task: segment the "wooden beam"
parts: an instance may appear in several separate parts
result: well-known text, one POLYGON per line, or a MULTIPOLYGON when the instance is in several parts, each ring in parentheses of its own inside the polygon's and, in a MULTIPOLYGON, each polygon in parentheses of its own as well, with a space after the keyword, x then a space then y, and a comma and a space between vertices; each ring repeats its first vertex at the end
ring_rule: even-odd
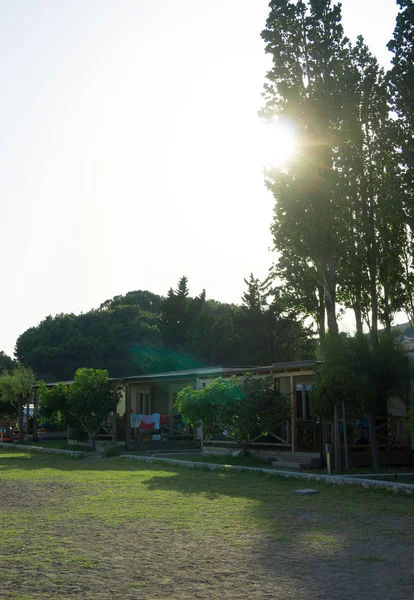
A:
POLYGON ((26 400, 26 416, 25 429, 26 437, 29 433, 29 428, 30 412, 29 408, 30 406, 31 394, 28 394, 26 400))
POLYGON ((131 396, 130 387, 129 383, 125 383, 125 415, 126 419, 125 428, 125 448, 128 452, 129 448, 129 444, 131 437, 131 396))
POLYGON ((274 370, 273 372, 272 370, 272 375, 281 377, 298 376, 314 376, 316 375, 315 371, 311 370, 308 370, 298 371, 299 370, 293 371, 286 370, 282 371, 274 370))
POLYGON ((294 387, 294 376, 292 373, 290 376, 290 383, 291 417, 291 447, 292 455, 294 455, 296 451, 296 395, 294 387))
POLYGON ((113 420, 112 429, 113 427, 112 438, 113 442, 116 442, 117 440, 117 422, 118 418, 117 407, 113 412, 113 420))
POLYGON ((38 390, 36 389, 33 394, 34 411, 33 418, 33 441, 38 441, 38 428, 37 417, 38 397, 38 390))

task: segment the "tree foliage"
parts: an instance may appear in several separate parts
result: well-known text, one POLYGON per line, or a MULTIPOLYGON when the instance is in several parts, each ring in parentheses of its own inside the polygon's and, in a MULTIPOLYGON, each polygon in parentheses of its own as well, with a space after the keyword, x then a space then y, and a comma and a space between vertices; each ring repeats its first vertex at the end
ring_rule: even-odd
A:
POLYGON ((312 411, 315 416, 328 414, 336 402, 338 404, 344 400, 352 414, 357 415, 371 413, 378 416, 386 416, 388 400, 391 396, 396 396, 408 403, 411 368, 406 352, 396 337, 384 331, 379 336, 378 344, 373 342, 371 336, 327 336, 321 345, 320 354, 321 361, 318 368, 320 380, 314 391, 312 389, 313 407, 312 411), (322 407, 325 398, 327 408, 322 407), (332 388, 328 390, 330 384, 332 388))
MULTIPOLYGON (((287 306, 270 290, 263 292, 259 314, 255 313, 255 307, 243 301, 242 307, 207 299, 205 291, 193 298, 189 292, 187 279, 182 277, 175 291, 171 289, 166 298, 144 291, 135 291, 104 302, 100 308, 81 315, 63 314, 47 318, 38 325, 24 332, 17 340, 16 353, 20 361, 32 367, 38 378, 48 381, 71 380, 78 367, 104 368, 114 377, 192 368, 209 365, 232 364, 251 365, 255 363, 269 364, 273 361, 310 357, 313 351, 312 334, 303 324, 297 312, 287 306)), ((259 289, 264 286, 258 282, 259 289)))
POLYGON ((194 426, 202 426, 204 434, 207 438, 218 435, 226 430, 238 443, 245 451, 251 438, 272 431, 284 419, 289 415, 289 405, 285 397, 273 391, 271 378, 257 379, 249 375, 240 380, 234 376, 228 381, 218 378, 205 388, 201 390, 195 390, 188 387, 178 393, 176 403, 177 410, 194 426))
POLYGON ((413 22, 414 6, 412 0, 398 0, 401 10, 398 16, 394 37, 388 46, 394 54, 393 68, 386 74, 359 35, 354 45, 346 38, 341 23, 341 5, 330 0, 273 0, 270 4, 270 13, 262 36, 273 62, 265 83, 263 118, 291 123, 297 134, 297 151, 288 164, 266 170, 266 182, 276 198, 272 228, 275 250, 279 253, 273 274, 281 278, 298 309, 313 318, 323 337, 325 310, 329 330, 337 334, 337 304, 354 311, 357 331, 361 335, 366 324, 376 342, 379 322, 390 331, 395 313, 404 309, 410 316, 414 315, 413 233, 413 138, 413 22))
POLYGON ((119 393, 112 389, 108 377, 107 371, 100 369, 79 368, 76 372, 74 382, 70 385, 60 383, 50 388, 43 382, 39 387, 39 406, 44 416, 58 416, 62 424, 73 425, 74 422, 87 434, 91 448, 95 450, 95 439, 97 434, 110 413, 114 411, 119 401, 119 393))
POLYGON ((12 370, 3 372, 0 376, 0 393, 3 402, 13 405, 26 399, 26 398, 31 392, 36 380, 35 379, 32 369, 21 364, 17 364, 12 370))
POLYGON ((4 371, 5 370, 9 371, 12 370, 15 365, 15 364, 12 358, 2 351, 0 353, 0 373, 4 371))
POLYGON ((392 67, 388 75, 391 108, 397 114, 398 118, 395 122, 395 144, 398 154, 398 158, 396 171, 398 179, 398 193, 400 204, 403 209, 406 238, 402 261, 404 268, 403 290, 405 303, 405 310, 414 326, 414 143, 414 41, 413 29, 414 17, 414 0, 397 0, 400 7, 393 38, 388 45, 389 50, 393 53, 392 67))
POLYGON ((0 410, 4 420, 17 415, 19 420, 19 426, 20 440, 24 442, 23 417, 23 406, 28 397, 31 393, 36 380, 32 369, 21 364, 17 363, 11 371, 4 371, 0 376, 0 410))

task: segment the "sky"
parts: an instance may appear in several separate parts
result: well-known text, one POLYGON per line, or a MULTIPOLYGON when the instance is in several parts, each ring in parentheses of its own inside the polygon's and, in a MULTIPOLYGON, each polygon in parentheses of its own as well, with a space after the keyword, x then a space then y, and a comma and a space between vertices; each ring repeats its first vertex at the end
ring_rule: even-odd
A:
MULTIPOLYGON (((25 0, 0 0, 0 76, 3 86, 0 103, 0 273, 3 284, 0 299, 0 349, 12 354, 17 336, 50 314, 87 312, 113 296, 142 288, 163 295, 185 274, 193 296, 206 289, 208 297, 225 302, 239 302, 249 273, 264 279, 274 259, 270 229, 274 200, 263 184, 263 126, 257 114, 263 103, 261 94, 269 64, 260 35, 268 14, 268 0, 25 0)), ((391 58, 385 47, 392 35, 397 9, 395 0, 343 0, 343 26, 350 39, 361 33, 380 62, 387 67, 391 58)), ((284 154, 286 143, 279 142, 278 152, 284 154)))

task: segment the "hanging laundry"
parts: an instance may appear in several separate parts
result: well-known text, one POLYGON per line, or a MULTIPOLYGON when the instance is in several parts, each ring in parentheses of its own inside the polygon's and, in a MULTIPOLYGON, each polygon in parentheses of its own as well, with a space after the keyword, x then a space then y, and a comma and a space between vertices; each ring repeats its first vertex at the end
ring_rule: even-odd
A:
POLYGON ((140 426, 140 429, 145 430, 152 430, 153 428, 153 422, 152 415, 142 415, 140 426))
POLYGON ((160 414, 158 413, 153 413, 152 416, 152 420, 154 427, 155 430, 159 430, 160 428, 160 414))
POLYGON ((142 414, 137 414, 135 413, 131 415, 131 427, 134 428, 138 428, 140 425, 142 417, 142 414))
POLYGON ((169 425, 169 419, 170 415, 168 414, 161 414, 160 417, 160 424, 163 425, 169 425))

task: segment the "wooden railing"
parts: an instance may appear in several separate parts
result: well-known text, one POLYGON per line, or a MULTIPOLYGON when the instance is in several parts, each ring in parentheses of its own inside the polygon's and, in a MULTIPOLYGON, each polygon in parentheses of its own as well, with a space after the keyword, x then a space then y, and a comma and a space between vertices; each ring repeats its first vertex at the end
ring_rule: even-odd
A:
MULTIPOLYGON (((250 440, 248 446, 285 447, 291 447, 291 427, 289 419, 280 422, 274 427, 274 431, 261 433, 250 440)), ((237 443, 235 439, 229 435, 225 435, 225 439, 223 439, 223 435, 204 440, 204 444, 214 444, 233 445, 237 443)))

